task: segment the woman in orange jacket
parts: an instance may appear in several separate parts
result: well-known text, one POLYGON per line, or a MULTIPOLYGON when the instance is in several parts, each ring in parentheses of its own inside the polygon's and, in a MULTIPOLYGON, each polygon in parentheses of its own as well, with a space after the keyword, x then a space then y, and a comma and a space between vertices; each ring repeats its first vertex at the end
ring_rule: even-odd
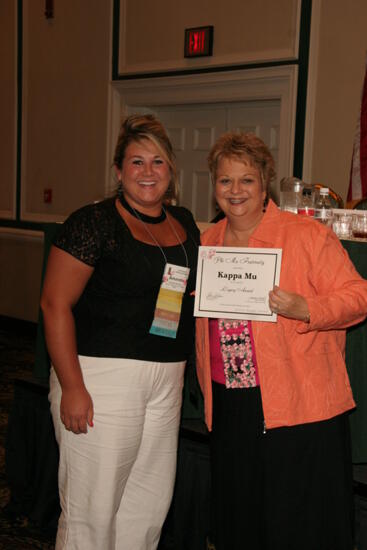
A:
POLYGON ((197 318, 197 373, 204 397, 206 422, 211 433, 212 479, 212 536, 216 550, 352 550, 352 486, 349 429, 347 412, 355 406, 344 361, 346 328, 363 320, 367 313, 367 282, 359 276, 337 238, 330 229, 311 219, 280 211, 269 198, 269 185, 275 174, 272 155, 263 142, 254 135, 229 133, 221 137, 211 150, 209 160, 216 200, 226 217, 202 235, 202 245, 212 246, 282 248, 282 262, 279 285, 269 293, 269 308, 277 314, 277 322, 197 318))

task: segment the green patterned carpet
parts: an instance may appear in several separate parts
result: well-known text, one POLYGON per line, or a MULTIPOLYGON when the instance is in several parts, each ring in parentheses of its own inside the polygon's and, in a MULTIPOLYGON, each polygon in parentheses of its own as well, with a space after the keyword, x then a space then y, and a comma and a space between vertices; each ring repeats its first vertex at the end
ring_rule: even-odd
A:
POLYGON ((22 323, 14 322, 10 319, 0 318, 0 550, 54 550, 54 533, 45 532, 32 525, 25 517, 16 517, 11 511, 8 506, 10 495, 5 473, 5 445, 8 417, 12 405, 14 378, 28 377, 31 373, 34 361, 34 355, 36 331, 35 325, 28 323, 22 323))

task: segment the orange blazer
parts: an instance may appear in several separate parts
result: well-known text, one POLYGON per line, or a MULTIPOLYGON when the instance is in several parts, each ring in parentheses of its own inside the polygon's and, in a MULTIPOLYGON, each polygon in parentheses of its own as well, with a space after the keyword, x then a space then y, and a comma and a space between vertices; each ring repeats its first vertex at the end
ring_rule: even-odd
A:
MULTIPOLYGON (((261 248, 281 248, 283 252, 279 287, 284 290, 301 294, 307 301, 310 313, 310 322, 306 323, 278 316, 276 323, 252 321, 254 339, 265 423, 267 428, 288 426, 329 419, 355 406, 345 364, 345 350, 346 328, 363 320, 367 314, 367 281, 360 277, 346 252, 332 230, 309 218, 280 211, 271 200, 263 219, 250 238, 249 246, 261 248)), ((211 431, 212 417, 212 399, 208 318, 196 318, 196 345, 198 378, 204 397, 205 416, 207 425, 211 431)), ((202 245, 223 246, 227 218, 205 231, 202 236, 202 245)))

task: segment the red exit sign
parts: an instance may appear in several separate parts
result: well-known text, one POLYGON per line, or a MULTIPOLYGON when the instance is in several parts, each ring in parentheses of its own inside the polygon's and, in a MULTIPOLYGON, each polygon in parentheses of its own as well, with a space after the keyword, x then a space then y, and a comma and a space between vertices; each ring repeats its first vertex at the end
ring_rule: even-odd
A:
POLYGON ((206 27, 191 28, 185 30, 185 42, 184 57, 192 57, 211 56, 213 49, 213 34, 214 26, 204 26, 206 27))

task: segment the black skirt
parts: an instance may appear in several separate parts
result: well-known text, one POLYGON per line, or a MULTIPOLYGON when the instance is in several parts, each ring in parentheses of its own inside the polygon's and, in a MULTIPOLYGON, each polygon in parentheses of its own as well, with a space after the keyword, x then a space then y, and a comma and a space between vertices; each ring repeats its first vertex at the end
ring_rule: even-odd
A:
POLYGON ((238 389, 227 389, 221 384, 213 383, 213 430, 211 436, 212 489, 211 534, 216 550, 353 550, 353 501, 349 422, 347 413, 325 421, 288 427, 264 430, 260 388, 238 389))

